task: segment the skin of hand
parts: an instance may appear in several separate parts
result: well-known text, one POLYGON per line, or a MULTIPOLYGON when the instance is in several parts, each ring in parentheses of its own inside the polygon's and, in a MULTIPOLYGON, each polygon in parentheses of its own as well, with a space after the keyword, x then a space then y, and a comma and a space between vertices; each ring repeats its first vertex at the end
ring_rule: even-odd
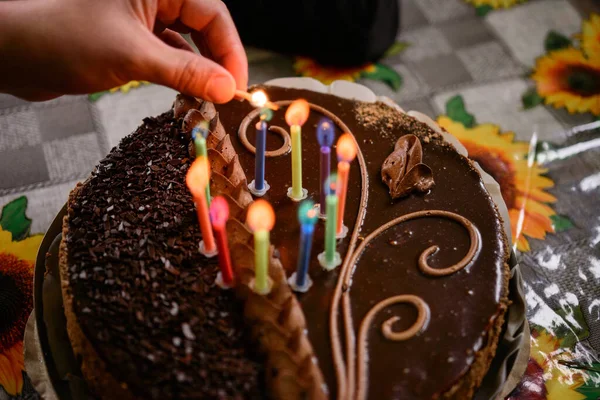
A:
POLYGON ((170 87, 183 93, 218 103, 227 102, 233 98, 235 88, 246 90, 248 73, 247 59, 237 31, 225 5, 219 0, 22 0, 18 1, 0 1, 0 91, 30 100, 46 100, 65 94, 91 93, 119 86, 133 80, 143 80, 170 87), (196 54, 180 33, 189 33, 202 55, 196 54))

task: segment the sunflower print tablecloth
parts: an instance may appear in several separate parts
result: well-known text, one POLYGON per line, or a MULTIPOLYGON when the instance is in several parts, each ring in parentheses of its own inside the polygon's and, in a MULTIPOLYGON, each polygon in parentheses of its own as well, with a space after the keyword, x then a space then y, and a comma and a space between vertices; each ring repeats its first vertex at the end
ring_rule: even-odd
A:
MULTIPOLYGON (((522 267, 531 331, 531 354, 524 378, 508 398, 512 400, 536 399, 579 400, 600 398, 600 126, 600 16, 584 12, 566 0, 401 0, 401 29, 397 42, 379 62, 347 70, 324 68, 310 59, 289 57, 248 48, 251 84, 294 74, 314 77, 326 83, 339 79, 356 81, 398 102, 404 109, 419 110, 433 117, 468 148, 471 157, 498 181, 509 210, 513 244, 522 267)), ((0 399, 38 397, 23 369, 22 334, 27 316, 31 310, 32 266, 43 233, 64 203, 68 193, 124 135, 134 130, 144 117, 168 110, 175 93, 171 90, 142 82, 133 82, 121 88, 85 96, 70 96, 44 103, 33 104, 0 94, 0 399)))

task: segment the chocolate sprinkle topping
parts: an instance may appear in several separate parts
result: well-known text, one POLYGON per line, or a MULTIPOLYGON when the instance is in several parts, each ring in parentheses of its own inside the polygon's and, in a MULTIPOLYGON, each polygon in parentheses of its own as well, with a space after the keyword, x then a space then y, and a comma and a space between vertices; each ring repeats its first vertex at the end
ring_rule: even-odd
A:
POLYGON ((217 260, 207 260, 197 251, 201 236, 192 199, 184 183, 190 161, 186 141, 170 111, 156 118, 146 118, 143 125, 133 134, 125 138, 98 166, 70 203, 67 243, 70 280, 75 300, 74 307, 80 326, 98 353, 114 370, 114 376, 127 383, 134 394, 141 398, 262 398, 263 362, 252 350, 245 335, 242 310, 232 291, 225 291, 213 285, 218 269, 217 260))

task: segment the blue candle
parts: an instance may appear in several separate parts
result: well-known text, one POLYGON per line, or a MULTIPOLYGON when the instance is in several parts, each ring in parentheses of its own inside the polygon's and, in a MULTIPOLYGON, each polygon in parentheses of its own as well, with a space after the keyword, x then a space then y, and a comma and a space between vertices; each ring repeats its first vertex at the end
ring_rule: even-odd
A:
POLYGON ((327 118, 322 118, 319 122, 317 128, 317 139, 320 145, 320 203, 319 208, 321 217, 325 217, 326 199, 327 194, 325 188, 325 184, 330 174, 330 159, 331 147, 333 143, 335 134, 333 122, 327 118))
POLYGON ((255 178, 248 186, 251 193, 259 197, 263 196, 270 188, 265 179, 265 163, 266 141, 267 125, 266 121, 269 121, 272 117, 272 111, 266 107, 260 110, 260 121, 256 123, 255 158, 255 178))
POLYGON ((315 224, 318 216, 312 201, 306 200, 300 204, 298 211, 298 217, 300 224, 301 230, 298 259, 297 271, 291 275, 288 281, 293 290, 299 292, 307 292, 312 285, 312 281, 308 274, 314 229, 315 224))

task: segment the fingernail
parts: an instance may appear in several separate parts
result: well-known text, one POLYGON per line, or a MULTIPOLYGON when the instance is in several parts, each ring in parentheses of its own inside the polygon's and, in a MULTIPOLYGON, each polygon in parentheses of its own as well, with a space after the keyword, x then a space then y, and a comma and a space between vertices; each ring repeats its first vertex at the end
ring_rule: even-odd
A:
POLYGON ((235 84, 232 78, 225 76, 221 75, 210 79, 207 85, 207 94, 208 100, 217 103, 222 103, 228 101, 233 97, 235 84))

